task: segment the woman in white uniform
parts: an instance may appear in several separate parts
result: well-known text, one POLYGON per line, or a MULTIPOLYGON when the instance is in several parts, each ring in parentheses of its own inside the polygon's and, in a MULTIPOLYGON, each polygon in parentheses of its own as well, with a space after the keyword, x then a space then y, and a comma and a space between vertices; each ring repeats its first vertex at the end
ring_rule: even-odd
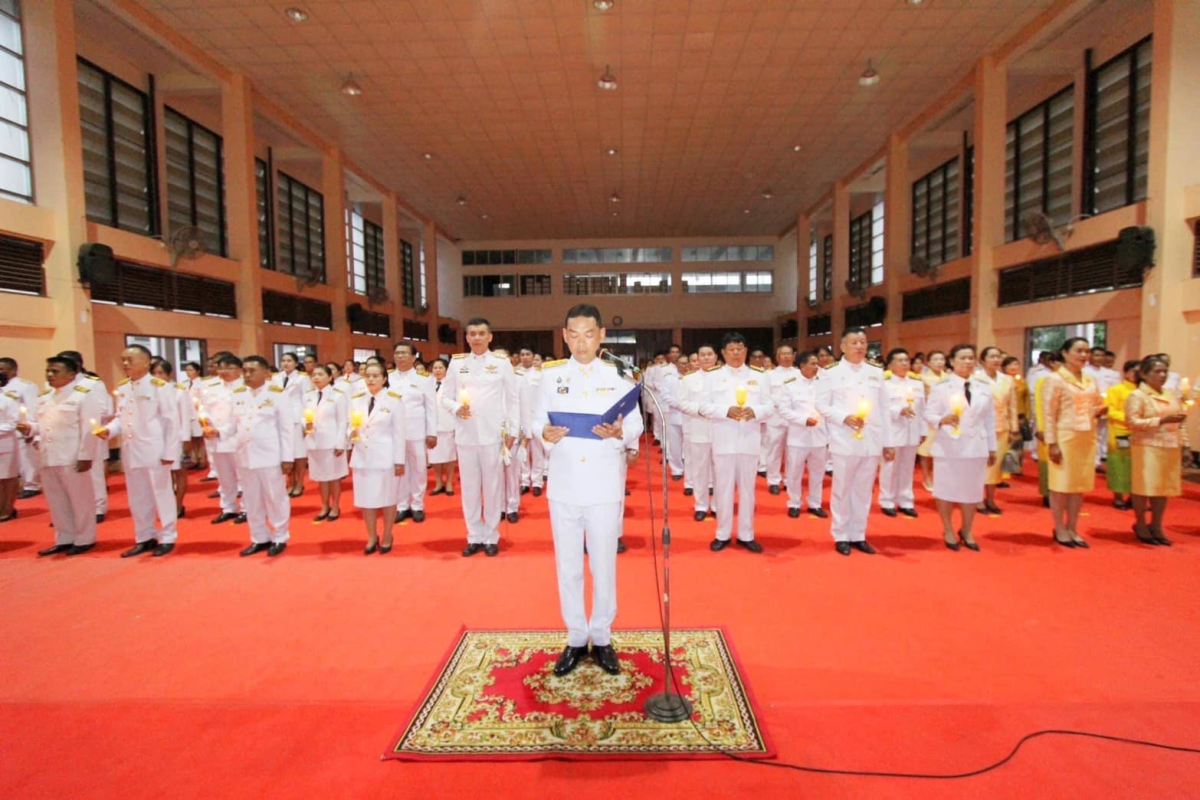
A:
POLYGON ((430 495, 444 494, 454 496, 454 477, 456 461, 456 451, 454 435, 455 426, 454 416, 442 406, 441 386, 446 374, 448 366, 444 359, 438 358, 432 362, 430 370, 436 382, 437 412, 437 445, 429 454, 428 459, 432 468, 435 486, 430 495))
POLYGON ((952 372, 942 381, 932 386, 926 406, 924 418, 932 431, 931 454, 938 464, 933 476, 933 493, 944 528, 944 540, 947 548, 958 551, 960 539, 971 550, 978 551, 979 547, 971 533, 977 505, 983 500, 988 467, 995 463, 997 443, 993 398, 989 385, 972 378, 977 363, 973 345, 960 344, 951 349, 949 359, 952 372), (957 505, 961 511, 962 527, 956 536, 952 522, 953 509, 957 505))
POLYGON ((17 423, 28 420, 30 413, 27 408, 22 421, 21 407, 21 395, 16 390, 0 391, 0 522, 6 522, 16 517, 15 500, 20 481, 20 466, 17 423))
POLYGON ((926 426, 922 417, 925 405, 925 384, 911 373, 908 351, 903 348, 894 348, 887 355, 886 364, 889 372, 885 374, 885 387, 891 424, 884 442, 884 447, 894 447, 896 454, 893 460, 880 462, 879 487, 879 505, 884 516, 895 517, 899 513, 912 518, 916 517, 913 481, 918 450, 926 426))
POLYGON ((202 370, 199 362, 187 362, 183 365, 184 371, 181 382, 187 389, 193 410, 191 427, 180 437, 185 439, 185 454, 191 454, 191 470, 208 469, 207 456, 204 444, 203 432, 198 420, 198 416, 195 412, 202 401, 202 370))
POLYGON ((377 551, 385 555, 393 548, 392 532, 398 482, 394 479, 404 474, 406 442, 405 429, 405 413, 400 394, 385 389, 387 376, 383 365, 373 363, 365 368, 361 386, 351 395, 349 407, 352 452, 350 463, 353 473, 354 501, 356 506, 362 509, 368 537, 364 553, 369 555, 377 551), (382 517, 382 544, 376 530, 382 517))
POLYGON ((302 423, 308 456, 309 475, 318 485, 322 511, 315 517, 315 521, 336 521, 340 516, 341 481, 348 473, 346 454, 348 417, 348 399, 341 389, 332 386, 332 376, 328 366, 317 364, 312 367, 310 378, 315 388, 304 395, 302 423))
POLYGON ((177 518, 183 518, 186 513, 184 502, 187 491, 187 470, 183 468, 182 459, 195 418, 192 400, 187 388, 184 384, 174 382, 174 369, 172 364, 160 358, 152 362, 151 375, 174 387, 178 414, 178 430, 182 432, 180 450, 174 454, 174 460, 171 468, 172 484, 177 506, 177 518))

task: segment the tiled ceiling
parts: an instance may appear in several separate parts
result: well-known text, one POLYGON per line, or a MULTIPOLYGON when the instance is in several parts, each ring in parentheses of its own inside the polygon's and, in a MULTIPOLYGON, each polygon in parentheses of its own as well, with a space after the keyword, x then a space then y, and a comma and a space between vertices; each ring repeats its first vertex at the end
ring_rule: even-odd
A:
POLYGON ((927 0, 915 7, 901 0, 620 0, 605 14, 585 0, 138 0, 145 8, 225 64, 249 75, 259 90, 320 133, 339 142, 349 157, 462 239, 514 239, 657 236, 775 235, 884 142, 887 135, 1050 4, 1050 0, 927 0), (883 79, 866 89, 856 81, 870 58, 883 79), (609 64, 620 85, 614 93, 599 90, 596 81, 609 64), (351 72, 365 93, 346 98, 338 88, 351 72), (292 23, 282 12, 291 4, 309 12, 308 22, 292 23))

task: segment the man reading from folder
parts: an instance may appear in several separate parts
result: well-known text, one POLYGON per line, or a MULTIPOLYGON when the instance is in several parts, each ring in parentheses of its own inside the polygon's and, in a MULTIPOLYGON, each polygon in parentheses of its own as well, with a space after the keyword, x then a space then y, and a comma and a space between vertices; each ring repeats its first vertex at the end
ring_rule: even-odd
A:
POLYGON ((639 414, 619 415, 589 427, 570 424, 588 416, 601 417, 625 397, 631 388, 614 366, 598 357, 606 333, 597 307, 580 303, 568 311, 562 337, 572 357, 543 364, 532 429, 542 437, 547 453, 549 485, 547 493, 554 544, 561 613, 568 632, 567 645, 555 664, 555 675, 568 675, 589 652, 604 671, 617 675, 620 663, 611 642, 611 628, 616 612, 616 547, 621 533, 624 492, 621 462, 635 460, 643 424, 639 414), (589 621, 584 604, 584 547, 586 543, 593 583, 592 615, 589 621))

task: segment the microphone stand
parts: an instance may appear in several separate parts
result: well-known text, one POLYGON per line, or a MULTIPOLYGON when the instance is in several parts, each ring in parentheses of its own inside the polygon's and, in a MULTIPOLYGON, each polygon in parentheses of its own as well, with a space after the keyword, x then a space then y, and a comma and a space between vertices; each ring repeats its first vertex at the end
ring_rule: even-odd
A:
MULTIPOLYGON (((674 691, 674 683, 672 675, 670 636, 670 556, 671 534, 668 521, 669 495, 668 465, 670 439, 664 426, 662 474, 663 496, 663 523, 661 537, 663 552, 663 580, 664 690, 647 698, 643 709, 649 718, 661 723, 677 723, 689 719, 694 711, 686 698, 674 691)), ((670 424, 656 395, 646 384, 643 376, 643 397, 649 397, 654 406, 655 414, 660 416, 665 426, 670 424)), ((622 358, 606 350, 601 355, 607 355, 635 373, 642 372, 622 358)), ((649 426, 644 426, 647 438, 652 439, 649 426)), ((649 410, 643 405, 644 412, 649 410)))

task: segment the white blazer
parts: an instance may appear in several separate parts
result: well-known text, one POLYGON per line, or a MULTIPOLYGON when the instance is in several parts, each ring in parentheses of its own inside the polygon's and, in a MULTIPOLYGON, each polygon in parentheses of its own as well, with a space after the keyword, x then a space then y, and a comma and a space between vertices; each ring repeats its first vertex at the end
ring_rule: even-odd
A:
POLYGON ((779 416, 788 423, 787 444, 790 447, 810 448, 827 446, 829 437, 827 422, 816 410, 816 395, 820 374, 816 375, 811 379, 806 378, 800 373, 795 376, 784 379, 776 394, 779 416), (818 420, 817 425, 808 426, 808 420, 815 416, 818 420))
POLYGON ((932 386, 923 417, 935 434, 931 450, 932 457, 959 458, 985 458, 997 449, 993 398, 988 384, 975 380, 971 380, 971 398, 969 406, 960 415, 958 429, 960 434, 957 439, 952 436, 954 428, 949 425, 939 425, 939 421, 945 416, 953 412, 952 398, 956 395, 963 395, 966 381, 952 373, 948 379, 932 386))
MULTIPOLYGON (((348 399, 342 390, 331 385, 322 390, 313 389, 305 394, 303 409, 313 409, 313 432, 305 434, 306 446, 312 450, 345 450, 347 446, 348 414, 348 399), (318 395, 322 400, 317 402, 318 395)), ((304 425, 304 417, 302 412, 300 424, 304 425)))
POLYGON ((689 444, 712 444, 712 422, 700 415, 700 406, 707 398, 707 372, 700 370, 678 378, 679 386, 673 397, 675 405, 683 415, 683 432, 685 442, 689 444))
POLYGON ((349 415, 352 420, 356 412, 361 413, 362 423, 358 431, 359 441, 353 444, 350 464, 351 468, 392 470, 395 465, 405 465, 406 435, 406 410, 400 394, 383 388, 376 396, 374 408, 368 413, 371 395, 370 391, 364 388, 351 396, 349 404, 349 415))
POLYGON ((762 369, 745 364, 736 369, 727 364, 707 372, 708 377, 706 396, 700 407, 701 414, 712 421, 713 455, 758 455, 761 449, 762 423, 768 420, 775 410, 770 398, 770 380, 762 369), (740 386, 747 390, 746 407, 754 410, 754 418, 746 421, 730 419, 727 415, 729 409, 736 404, 736 390, 740 386))
POLYGON ((884 440, 884 446, 892 447, 919 446, 927 428, 923 418, 926 404, 926 388, 924 382, 910 374, 904 378, 892 375, 884 383, 887 399, 887 412, 892 418, 888 436, 884 440), (916 416, 906 417, 901 413, 910 406, 916 416))

